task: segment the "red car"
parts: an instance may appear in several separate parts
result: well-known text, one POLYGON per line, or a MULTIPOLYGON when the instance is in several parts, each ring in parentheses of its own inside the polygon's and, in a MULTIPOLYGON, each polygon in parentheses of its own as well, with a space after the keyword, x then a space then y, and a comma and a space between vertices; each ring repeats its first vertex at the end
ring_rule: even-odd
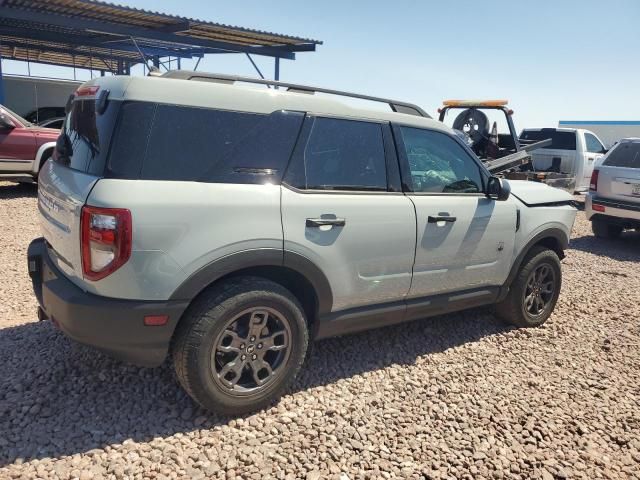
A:
POLYGON ((36 180, 41 166, 52 156, 57 138, 61 130, 35 126, 10 110, 0 105, 0 178, 20 180, 27 178, 36 180))

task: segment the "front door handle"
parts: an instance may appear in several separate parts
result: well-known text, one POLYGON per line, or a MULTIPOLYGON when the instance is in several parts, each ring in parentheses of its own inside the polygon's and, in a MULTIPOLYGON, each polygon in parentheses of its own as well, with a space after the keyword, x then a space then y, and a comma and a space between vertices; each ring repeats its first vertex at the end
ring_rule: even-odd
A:
POLYGON ((588 161, 594 161, 594 157, 588 157, 588 161))
POLYGON ((323 226, 336 226, 343 227, 346 223, 346 219, 342 218, 306 218, 306 227, 316 228, 323 226))
POLYGON ((428 223, 447 222, 451 223, 455 222, 458 218, 451 216, 428 216, 428 223))

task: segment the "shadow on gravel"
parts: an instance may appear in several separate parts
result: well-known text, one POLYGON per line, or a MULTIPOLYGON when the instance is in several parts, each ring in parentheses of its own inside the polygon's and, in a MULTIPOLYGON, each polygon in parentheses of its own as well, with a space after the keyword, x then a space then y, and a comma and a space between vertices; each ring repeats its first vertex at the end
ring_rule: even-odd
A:
POLYGON ((0 177, 0 200, 20 198, 37 198, 37 184, 29 183, 13 183, 5 182, 0 177))
POLYGON ((577 250, 593 254, 599 256, 605 256, 616 260, 625 261, 640 261, 640 232, 634 231, 625 231, 618 239, 608 239, 598 238, 593 235, 589 235, 571 239, 569 246, 570 249, 577 250))
MULTIPOLYGON (((118 362, 98 352, 70 341, 47 322, 37 322, 0 330, 0 466, 22 459, 65 456, 119 443, 129 438, 135 441, 143 441, 227 423, 230 419, 207 413, 198 408, 174 381, 172 369, 168 364, 156 369, 139 368, 118 362)), ((298 392, 394 364, 414 364, 417 358, 480 339, 485 336, 503 332, 510 328, 499 322, 485 309, 477 310, 428 319, 316 343, 292 390, 298 392)))

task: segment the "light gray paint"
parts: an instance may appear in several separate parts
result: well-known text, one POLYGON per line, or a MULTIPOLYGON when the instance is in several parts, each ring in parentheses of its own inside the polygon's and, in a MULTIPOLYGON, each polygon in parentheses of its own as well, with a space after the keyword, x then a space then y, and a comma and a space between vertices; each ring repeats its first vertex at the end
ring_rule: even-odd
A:
MULTIPOLYGON (((531 205, 572 199, 567 193, 540 184, 511 181, 514 195, 504 203, 474 195, 409 195, 389 193, 359 193, 341 192, 303 193, 284 186, 225 184, 173 181, 102 179, 48 161, 41 172, 39 202, 44 237, 53 245, 52 256, 62 271, 84 290, 108 297, 145 300, 167 300, 183 281, 199 269, 227 255, 257 248, 285 249, 303 255, 319 267, 329 280, 334 300, 333 311, 486 285, 502 285, 514 260, 531 238, 548 228, 560 228, 568 237, 577 211, 569 206, 528 208, 517 196, 531 205), (80 211, 85 203, 92 206, 130 209, 133 223, 133 244, 131 260, 109 276, 96 282, 83 280, 80 256, 80 211), (344 217, 345 226, 306 227, 306 218, 344 217), (426 224, 427 217, 444 213, 458 217, 454 225, 426 224), (521 211, 521 230, 515 233, 516 209, 521 211)), ((112 98, 144 100, 263 112, 285 109, 354 117, 387 120, 451 132, 440 122, 409 115, 356 109, 337 101, 311 95, 225 85, 154 78, 110 77, 92 81, 110 90, 112 98)))
POLYGON ((417 222, 417 242, 413 281, 410 296, 417 297, 445 293, 477 287, 502 285, 506 279, 514 256, 514 248, 516 217, 515 198, 505 202, 499 202, 476 195, 464 195, 444 194, 442 195, 410 195, 409 198, 416 204, 417 222), (428 223, 428 216, 456 216, 456 221, 452 223, 444 222, 428 223))
POLYGON ((400 300, 409 292, 415 245, 415 215, 413 206, 407 196, 384 193, 379 194, 319 193, 299 193, 282 186, 282 217, 285 249, 303 255, 319 266, 328 278, 333 292, 334 311, 371 304, 400 300), (334 217, 346 219, 346 226, 306 227, 306 218, 329 218, 334 217))

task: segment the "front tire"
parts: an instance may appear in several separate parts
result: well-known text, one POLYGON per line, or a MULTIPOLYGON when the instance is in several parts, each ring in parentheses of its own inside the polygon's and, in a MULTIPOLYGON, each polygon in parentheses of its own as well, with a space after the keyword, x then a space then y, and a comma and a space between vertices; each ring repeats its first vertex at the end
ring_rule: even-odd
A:
POLYGON ((536 327, 541 325, 549 318, 555 307, 560 291, 562 278, 560 260, 554 251, 537 245, 528 253, 518 274, 511 286, 506 298, 496 305, 496 313, 499 318, 518 327, 536 327))
POLYGON ((613 224, 603 220, 592 220, 592 230, 595 236, 599 238, 616 238, 620 236, 623 230, 621 226, 613 224))
POLYGON ((237 415, 261 409, 272 403, 282 394, 298 373, 304 360, 308 344, 308 330, 304 312, 295 296, 280 284, 257 277, 238 277, 212 287, 202 293, 189 308, 176 330, 172 351, 174 366, 179 383, 195 401, 208 410, 231 415, 237 415))

